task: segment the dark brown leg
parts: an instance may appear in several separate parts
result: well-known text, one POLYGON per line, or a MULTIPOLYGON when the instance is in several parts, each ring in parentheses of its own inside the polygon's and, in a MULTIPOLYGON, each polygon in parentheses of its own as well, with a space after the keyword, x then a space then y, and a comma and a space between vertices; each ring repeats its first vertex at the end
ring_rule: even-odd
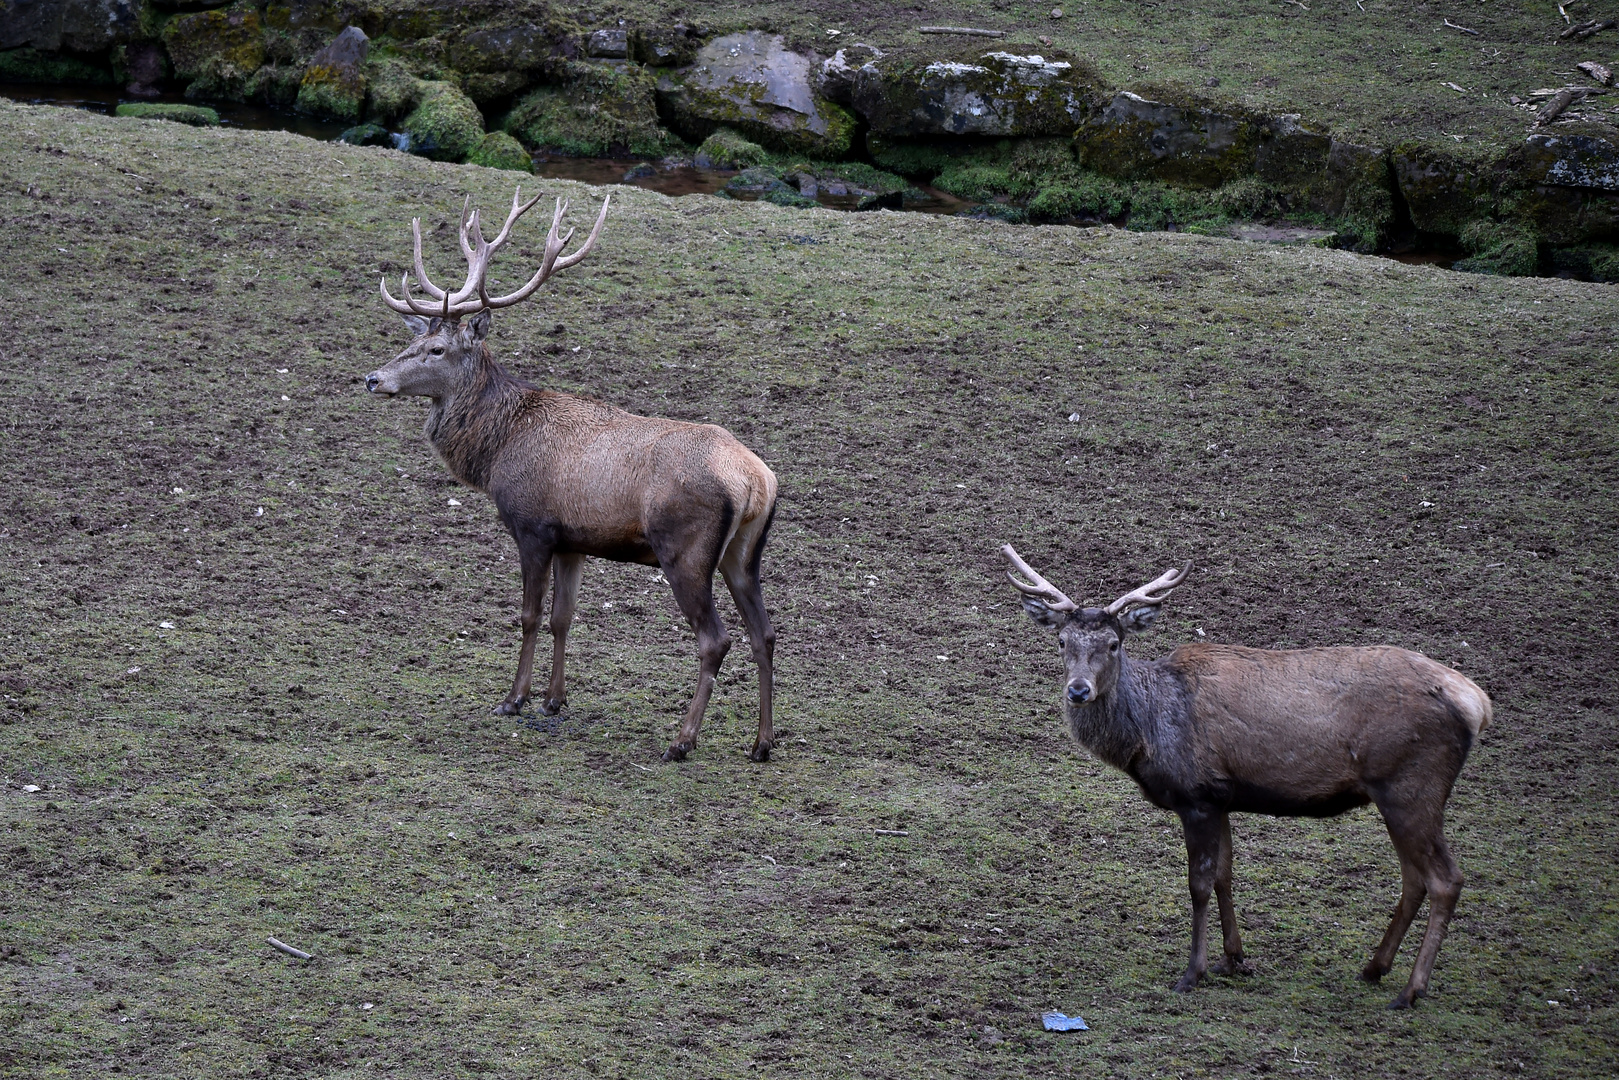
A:
POLYGON ((1442 810, 1414 813, 1383 805, 1385 821, 1402 863, 1403 893, 1387 934, 1362 975, 1387 973, 1399 946, 1416 914, 1424 891, 1429 899, 1429 919, 1408 983, 1388 1006, 1394 1009, 1408 1008, 1426 993, 1434 962, 1457 903, 1464 880, 1450 852, 1442 832, 1442 810))
MULTIPOLYGON (((745 625, 753 658, 758 671, 759 683, 759 724, 755 744, 749 755, 754 762, 767 762, 774 745, 773 722, 773 652, 776 634, 765 607, 758 572, 759 561, 757 550, 740 554, 739 558, 733 559, 732 554, 741 544, 734 541, 720 569, 745 625)), ((756 545, 763 545, 761 536, 756 545)))
POLYGON ((1226 975, 1247 974, 1250 968, 1243 962, 1243 950, 1232 898, 1232 842, 1228 815, 1222 814, 1220 822, 1219 851, 1214 884, 1223 936, 1224 959, 1215 969, 1226 975))
POLYGON ((1221 834, 1227 816, 1216 811, 1189 811, 1182 814, 1188 857, 1188 878, 1193 907, 1193 921, 1191 951, 1187 970, 1173 987, 1177 992, 1187 992, 1195 988, 1206 970, 1208 903, 1216 880, 1220 856, 1221 834))
POLYGON ((522 643, 518 667, 512 690, 506 698, 493 709, 497 715, 519 715, 530 691, 537 630, 552 559, 551 547, 526 533, 516 533, 523 576, 524 597, 522 617, 522 643))
POLYGON ((712 692, 720 665, 731 644, 726 628, 719 618, 713 598, 714 555, 704 558, 688 551, 677 553, 670 559, 661 561, 665 575, 669 580, 677 602, 697 636, 700 665, 698 684, 675 740, 663 755, 665 761, 681 761, 696 746, 699 728, 712 692))
POLYGON ((558 715, 566 703, 564 672, 565 645, 568 631, 574 618, 585 556, 577 554, 557 554, 552 561, 554 581, 549 627, 553 637, 553 655, 547 699, 541 710, 548 715, 558 715))

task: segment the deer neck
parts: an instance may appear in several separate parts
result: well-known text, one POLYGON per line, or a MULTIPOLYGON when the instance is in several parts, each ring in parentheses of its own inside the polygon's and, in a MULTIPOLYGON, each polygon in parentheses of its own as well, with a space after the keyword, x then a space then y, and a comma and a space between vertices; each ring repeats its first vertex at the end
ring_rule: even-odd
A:
POLYGON ((425 425, 426 436, 450 472, 462 483, 475 490, 487 493, 490 475, 496 460, 512 434, 527 385, 513 377, 495 362, 485 346, 479 361, 467 377, 442 397, 433 399, 425 425))
POLYGON ((1080 706, 1068 705, 1067 710, 1073 737, 1101 760, 1127 772, 1131 771, 1131 765, 1147 753, 1153 723, 1154 689, 1151 678, 1152 664, 1137 665, 1121 654, 1119 674, 1113 688, 1092 702, 1080 706))

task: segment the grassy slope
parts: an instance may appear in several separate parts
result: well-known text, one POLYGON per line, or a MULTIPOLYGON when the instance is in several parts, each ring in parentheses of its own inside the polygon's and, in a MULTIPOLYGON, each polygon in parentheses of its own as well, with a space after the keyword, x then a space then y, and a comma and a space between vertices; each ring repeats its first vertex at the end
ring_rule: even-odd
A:
MULTIPOLYGON (((1538 88, 1588 81, 1572 67, 1590 58, 1612 65, 1619 56, 1619 32, 1607 31, 1577 45, 1555 39, 1565 26, 1555 3, 1403 2, 1396 0, 1318 0, 1304 7, 1279 0, 1231 0, 1194 4, 1163 0, 1099 0, 1059 4, 1065 17, 1051 20, 1049 0, 991 0, 985 3, 816 0, 804 4, 680 2, 628 0, 607 7, 584 3, 567 5, 587 25, 624 15, 650 21, 703 23, 722 28, 768 26, 825 51, 852 41, 957 49, 972 39, 922 36, 915 29, 924 25, 965 25, 1005 30, 1009 37, 984 48, 1043 47, 1038 37, 1093 61, 1112 85, 1139 90, 1160 86, 1190 88, 1203 97, 1265 113, 1298 113, 1342 137, 1381 147, 1405 140, 1432 141, 1463 157, 1497 152, 1521 143, 1532 117, 1506 100, 1538 88), (1480 31, 1475 37, 1446 27, 1446 20, 1480 31)), ((1577 20, 1619 16, 1612 0, 1567 5, 1577 20)), ((1617 116, 1610 98, 1599 110, 1611 130, 1617 116)))
POLYGON ((736 649, 693 761, 657 763, 693 677, 693 645, 648 569, 593 565, 571 651, 573 709, 551 732, 490 718, 514 657, 512 553, 484 499, 450 487, 419 435, 419 404, 368 400, 357 381, 403 339, 373 294, 376 270, 404 259, 412 213, 434 234, 433 265, 454 263, 446 230, 465 191, 490 208, 508 198, 511 176, 268 133, 218 132, 0 104, 0 373, 8 408, 0 569, 0 838, 8 892, 0 920, 0 1070, 7 1075, 372 1075, 834 1076, 1097 1075, 1613 1075, 1619 1015, 1615 893, 1614 416, 1613 287, 1473 278, 1350 255, 1181 236, 1012 227, 914 215, 846 215, 620 191, 603 249, 522 311, 496 318, 496 351, 523 373, 645 411, 724 422, 777 468, 785 491, 766 582, 780 628, 782 752, 767 768, 747 763, 755 684, 736 649), (1200 566, 1139 656, 1194 634, 1255 645, 1393 641, 1461 667, 1495 695, 1498 713, 1453 796, 1450 835, 1470 881, 1427 1002, 1405 1015, 1354 978, 1397 893, 1397 866, 1377 818, 1237 822, 1238 902, 1256 975, 1173 996, 1187 938, 1183 856, 1174 822, 1068 743, 1057 715, 1058 666, 1001 581, 993 549, 1008 538, 1075 595, 1109 596, 1189 554, 1200 566), (1053 1006, 1086 1015, 1092 1035, 1044 1036, 1036 1014, 1053 1006), (303 966, 263 947, 269 933, 319 954, 303 966))

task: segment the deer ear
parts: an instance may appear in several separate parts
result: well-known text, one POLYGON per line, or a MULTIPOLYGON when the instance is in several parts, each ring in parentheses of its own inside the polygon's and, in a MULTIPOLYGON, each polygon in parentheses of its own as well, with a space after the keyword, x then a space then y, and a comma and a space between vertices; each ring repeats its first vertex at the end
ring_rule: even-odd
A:
POLYGON ((1120 624, 1127 633, 1141 633, 1151 628, 1158 616, 1160 610, 1159 606, 1143 606, 1132 610, 1120 617, 1120 624))
POLYGON ((1066 619, 1064 614, 1053 610, 1040 600, 1032 597, 1024 597, 1022 606, 1036 624, 1053 631, 1059 629, 1066 619))
POLYGON ((486 339, 492 320, 491 313, 487 308, 480 311, 465 324, 464 332, 471 342, 478 342, 486 339))
POLYGON ((405 323, 416 336, 425 336, 429 331, 429 323, 424 319, 418 316, 406 314, 402 316, 405 323))

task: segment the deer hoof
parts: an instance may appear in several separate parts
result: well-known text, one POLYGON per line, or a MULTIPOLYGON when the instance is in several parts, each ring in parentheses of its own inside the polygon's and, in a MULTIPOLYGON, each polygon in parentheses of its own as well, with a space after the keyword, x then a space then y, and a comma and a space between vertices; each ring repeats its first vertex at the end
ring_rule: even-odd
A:
POLYGON ((1228 976, 1244 976, 1253 974, 1253 967, 1240 957, 1227 956, 1224 960, 1217 963, 1214 969, 1217 973, 1228 976))
POLYGON ((1173 991, 1179 993, 1188 993, 1195 989, 1199 981, 1199 976, 1191 972, 1187 972, 1173 986, 1173 991))
POLYGON ((1392 1011, 1412 1008, 1415 1004, 1415 997, 1407 990, 1402 992, 1398 995, 1388 1004, 1387 1009, 1392 1011))
POLYGON ((770 744, 756 744, 749 753, 750 760, 759 763, 764 763, 769 762, 772 748, 770 744))
POLYGON ((675 743, 668 747, 661 759, 666 763, 683 761, 692 748, 689 743, 675 743))
POLYGON ((1361 973, 1361 977, 1363 981, 1373 984, 1379 983, 1382 977, 1387 973, 1388 969, 1373 963, 1368 963, 1363 969, 1361 973))
POLYGON ((494 715, 510 716, 521 715, 523 702, 502 701, 491 710, 494 715))
POLYGON ((560 714, 567 703, 566 697, 559 699, 548 699, 541 707, 541 711, 548 716, 555 716, 560 714))

